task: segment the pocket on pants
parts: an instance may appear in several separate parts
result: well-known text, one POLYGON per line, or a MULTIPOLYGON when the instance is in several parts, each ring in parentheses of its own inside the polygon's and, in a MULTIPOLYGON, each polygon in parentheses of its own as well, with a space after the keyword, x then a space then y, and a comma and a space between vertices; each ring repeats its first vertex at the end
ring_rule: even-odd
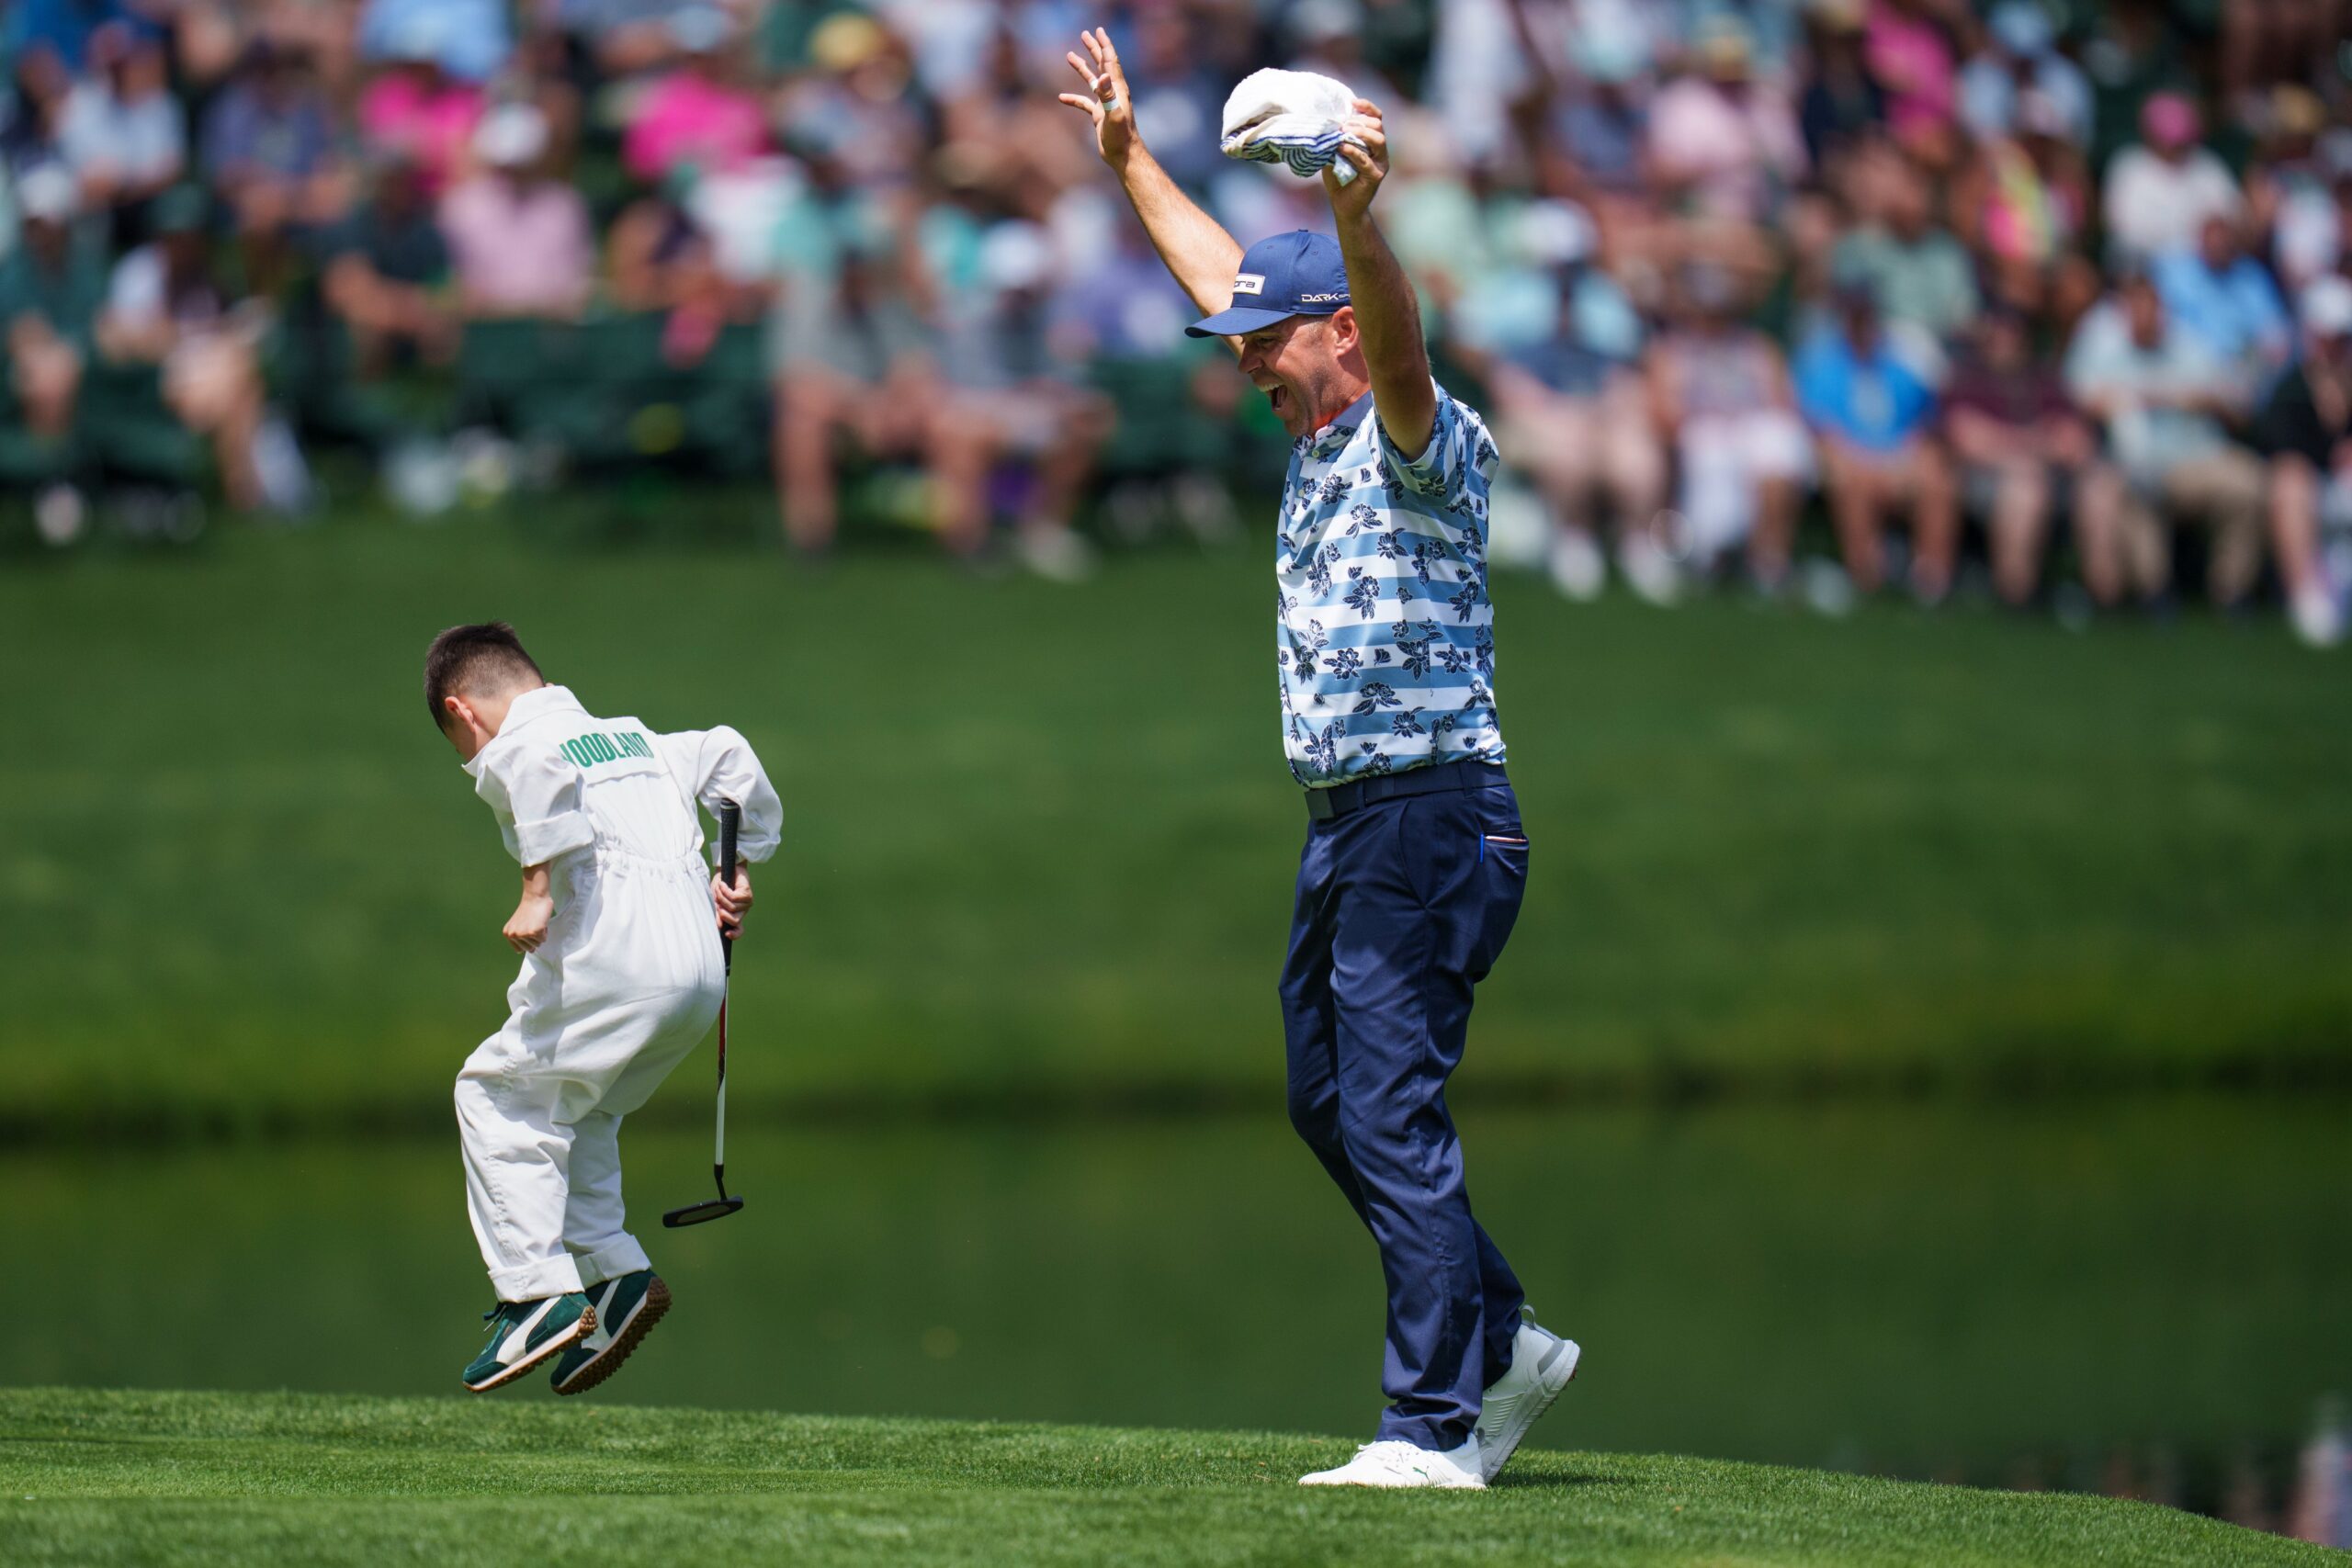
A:
POLYGON ((1489 968, 1499 956, 1516 923, 1528 886, 1530 843, 1522 832, 1482 834, 1479 846, 1479 883, 1485 893, 1480 969, 1489 968))
POLYGON ((1532 844, 1523 827, 1517 819, 1485 818, 1480 821, 1477 854, 1481 863, 1492 860, 1509 869, 1524 874, 1532 844))

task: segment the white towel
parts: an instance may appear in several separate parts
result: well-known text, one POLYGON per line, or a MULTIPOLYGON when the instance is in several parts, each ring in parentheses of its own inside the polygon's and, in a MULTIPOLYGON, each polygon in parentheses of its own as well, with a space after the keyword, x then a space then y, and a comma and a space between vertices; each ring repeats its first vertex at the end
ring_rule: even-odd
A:
POLYGON ((1268 69, 1254 72, 1235 86, 1224 106, 1220 148, 1226 155, 1240 160, 1284 164, 1301 176, 1310 176, 1337 163, 1342 182, 1353 177, 1354 169, 1338 155, 1343 142, 1363 146, 1361 139, 1341 130, 1342 122, 1353 113, 1354 92, 1346 84, 1318 73, 1268 69))

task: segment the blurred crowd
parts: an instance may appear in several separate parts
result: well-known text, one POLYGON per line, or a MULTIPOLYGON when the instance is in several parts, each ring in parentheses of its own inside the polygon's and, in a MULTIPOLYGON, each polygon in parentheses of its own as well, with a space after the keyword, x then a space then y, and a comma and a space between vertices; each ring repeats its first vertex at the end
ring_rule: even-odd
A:
POLYGON ((12 0, 0 120, 0 477, 39 494, 42 532, 71 538, 94 485, 179 458, 236 509, 300 509, 311 492, 306 453, 356 444, 391 473, 479 427, 583 465, 695 455, 770 473, 791 543, 820 553, 874 473, 906 475, 900 509, 959 555, 1003 549, 1052 576, 1083 573, 1082 513, 1113 536, 1231 526, 1233 494, 1282 462, 1279 431, 1215 352, 1182 338, 1188 310, 1089 151, 1062 52, 1096 21, 1120 44, 1142 132, 1163 164, 1241 239, 1329 220, 1318 186, 1216 152, 1225 91, 1261 63, 1327 72, 1384 106, 1396 155, 1381 217, 1421 293, 1442 380, 1487 412, 1517 481, 1497 502, 1498 553, 1535 560, 1573 597, 1623 582, 1660 604, 1717 581, 1834 609, 1886 589, 1937 604, 1961 585, 2075 617, 2165 606, 2193 592, 2233 611, 2278 599, 2307 640, 2339 638, 2352 563, 2352 54, 2334 0, 1182 0, 1084 6, 1055 0, 12 0))

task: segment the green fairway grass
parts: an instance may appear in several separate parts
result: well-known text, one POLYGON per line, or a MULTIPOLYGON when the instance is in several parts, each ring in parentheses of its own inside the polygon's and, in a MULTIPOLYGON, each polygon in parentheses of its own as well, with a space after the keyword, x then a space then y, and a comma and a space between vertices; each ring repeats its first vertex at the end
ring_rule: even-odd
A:
MULTIPOLYGON (((1282 1069, 1273 989, 1304 815, 1279 751, 1266 548, 1122 558, 1083 589, 979 578, 901 552, 801 571, 747 547, 567 550, 537 539, 535 518, 492 516, 430 529, 341 519, 300 534, 228 533, 188 553, 16 563, 0 581, 0 695, 11 718, 0 783, 0 1135, 62 1138, 96 1128, 444 1126, 455 1066, 502 1016, 514 873, 418 694, 420 651, 447 623, 503 615, 593 709, 673 728, 733 722, 770 761, 792 817, 737 964, 738 1110, 1278 1103, 1282 1069)), ((1482 997, 1461 1094, 1536 1094, 2351 1080, 2352 663, 2307 654, 2271 625, 2103 623, 2083 637, 1993 613, 1872 609, 1844 624, 1723 600, 1665 615, 1623 601, 1570 607, 1530 578, 1498 583, 1503 722, 1534 846, 1531 895, 1510 953, 1482 997)), ((655 1114, 701 1117, 703 1101, 672 1089, 655 1114)))
MULTIPOLYGON (((2352 1388, 2352 1244, 2340 1103, 2153 1095, 2091 1107, 1886 1103, 1511 1111, 1482 1105, 1462 1112, 1472 1190, 1544 1322, 1583 1342, 1590 1360, 1571 1398, 1532 1438, 1542 1445, 1668 1452, 1987 1483, 2098 1487, 2120 1470, 2205 1510, 2223 1508, 2241 1466, 2283 1490, 2323 1394, 2352 1388)), ((622 1136, 632 1213, 678 1303, 665 1327, 597 1402, 1326 1433, 1367 1431, 1380 1406, 1384 1295, 1376 1249, 1279 1114, 1081 1125, 755 1126, 729 1131, 729 1170, 749 1206, 724 1224, 663 1231, 650 1216, 708 1190, 708 1129, 630 1129, 622 1136)), ((0 1258, 71 1260, 73 1289, 22 1292, 0 1337, 0 1384, 444 1393, 491 1298, 466 1220, 453 1138, 401 1139, 0 1155, 0 1258)))
POLYGON ((0 1538, 11 1563, 228 1562, 501 1564, 564 1561, 797 1563, 922 1560, 956 1562, 1998 1564, 2323 1564, 2343 1556, 2148 1505, 2070 1495, 2004 1494, 1724 1462, 1616 1454, 1529 1452, 1485 1495, 1302 1493, 1295 1475, 1346 1457, 1344 1441, 1254 1434, 866 1420, 538 1403, 371 1400, 354 1397, 0 1390, 0 1538))

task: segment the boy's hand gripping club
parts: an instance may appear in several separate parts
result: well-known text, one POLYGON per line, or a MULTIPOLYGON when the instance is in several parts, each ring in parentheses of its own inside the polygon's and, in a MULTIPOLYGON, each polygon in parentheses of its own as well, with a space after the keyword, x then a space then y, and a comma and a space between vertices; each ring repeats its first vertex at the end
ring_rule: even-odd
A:
MULTIPOLYGON (((743 1206, 744 1198, 728 1194, 724 1179, 724 1137, 728 1041, 728 1004, 724 994, 718 1020, 718 1073, 714 1168, 718 1197, 664 1213, 663 1226, 674 1228, 708 1222, 736 1213, 743 1206)), ((720 881, 731 889, 736 879, 741 807, 734 800, 722 800, 717 808, 720 844, 720 881)), ((721 931, 723 966, 731 976, 731 938, 721 931)))

